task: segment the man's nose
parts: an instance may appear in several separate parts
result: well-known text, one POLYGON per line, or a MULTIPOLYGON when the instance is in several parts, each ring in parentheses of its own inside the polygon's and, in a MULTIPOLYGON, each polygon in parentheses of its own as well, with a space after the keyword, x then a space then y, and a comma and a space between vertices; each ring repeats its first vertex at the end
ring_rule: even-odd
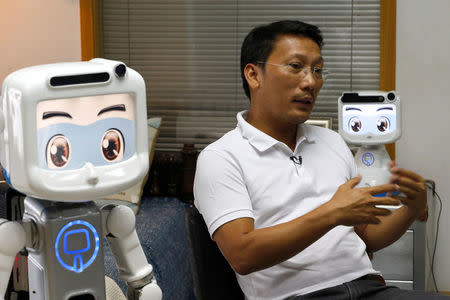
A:
POLYGON ((301 81, 301 85, 302 89, 310 89, 308 90, 314 89, 315 86, 317 82, 317 80, 315 77, 311 68, 306 68, 304 71, 303 69, 304 75, 301 81))

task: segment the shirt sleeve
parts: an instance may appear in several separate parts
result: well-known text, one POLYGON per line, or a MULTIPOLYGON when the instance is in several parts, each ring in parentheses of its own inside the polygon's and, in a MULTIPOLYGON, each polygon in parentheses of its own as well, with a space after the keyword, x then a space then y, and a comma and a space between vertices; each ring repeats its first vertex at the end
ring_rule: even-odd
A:
POLYGON ((205 149, 200 154, 198 158, 194 183, 194 204, 202 215, 208 228, 209 232, 211 236, 222 225, 233 220, 246 217, 254 219, 252 207, 243 177, 243 173, 237 161, 223 153, 215 150, 209 150, 205 149))

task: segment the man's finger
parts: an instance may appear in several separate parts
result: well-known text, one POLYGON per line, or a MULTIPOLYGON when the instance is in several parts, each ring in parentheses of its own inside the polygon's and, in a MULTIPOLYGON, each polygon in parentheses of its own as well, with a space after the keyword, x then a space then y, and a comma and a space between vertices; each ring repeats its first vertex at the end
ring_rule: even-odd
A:
POLYGON ((367 187, 363 189, 365 189, 372 195, 382 194, 392 192, 398 191, 399 187, 397 184, 389 183, 391 184, 385 184, 377 186, 371 187, 367 187))
POLYGON ((361 180, 361 175, 359 175, 347 181, 346 184, 347 185, 351 188, 354 188, 361 180))
POLYGON ((404 186, 400 186, 400 187, 399 191, 405 195, 408 197, 406 198, 414 198, 416 197, 418 193, 417 191, 404 186))
POLYGON ((409 177, 405 177, 403 176, 397 177, 397 175, 393 175, 392 178, 393 182, 398 184, 400 187, 404 187, 408 188, 417 192, 423 192, 425 189, 425 187, 423 183, 422 182, 418 182, 413 180, 409 177))
POLYGON ((401 203, 400 199, 397 199, 397 197, 373 197, 371 204, 376 205, 397 205, 401 204, 401 203))
POLYGON ((380 216, 387 216, 391 214, 393 212, 390 209, 375 207, 373 211, 375 215, 380 216))
POLYGON ((414 181, 421 182, 425 182, 424 178, 416 173, 412 171, 405 169, 400 168, 396 166, 392 168, 391 167, 391 172, 394 174, 411 178, 414 181))

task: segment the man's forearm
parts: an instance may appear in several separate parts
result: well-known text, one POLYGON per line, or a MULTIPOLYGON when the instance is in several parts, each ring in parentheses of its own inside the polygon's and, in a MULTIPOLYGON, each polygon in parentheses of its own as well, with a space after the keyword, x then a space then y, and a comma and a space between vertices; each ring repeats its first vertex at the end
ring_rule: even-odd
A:
POLYGON ((416 218, 416 212, 414 212, 406 206, 403 206, 391 212, 393 213, 388 216, 379 217, 381 222, 378 224, 373 224, 357 228, 356 226, 355 230, 365 243, 369 252, 374 252, 388 246, 396 241, 405 233, 416 218))
MULTIPOLYGON (((320 207, 307 214, 288 222, 265 228, 250 231, 244 234, 237 240, 230 244, 230 239, 215 235, 212 237, 218 242, 219 246, 233 268, 238 273, 243 275, 267 268, 286 260, 297 254, 319 239, 330 230, 335 227, 334 219, 326 207, 320 207), (221 240, 227 242, 221 244, 221 240)), ((234 226, 234 224, 226 224, 223 226, 234 226)))

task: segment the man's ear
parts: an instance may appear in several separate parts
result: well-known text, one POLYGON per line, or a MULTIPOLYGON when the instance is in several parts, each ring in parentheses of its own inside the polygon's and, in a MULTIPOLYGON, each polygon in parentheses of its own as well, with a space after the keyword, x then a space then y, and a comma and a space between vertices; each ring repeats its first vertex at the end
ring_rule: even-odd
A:
POLYGON ((250 89, 250 90, 259 88, 261 80, 261 69, 255 65, 251 63, 249 63, 245 66, 244 70, 244 74, 250 89))

